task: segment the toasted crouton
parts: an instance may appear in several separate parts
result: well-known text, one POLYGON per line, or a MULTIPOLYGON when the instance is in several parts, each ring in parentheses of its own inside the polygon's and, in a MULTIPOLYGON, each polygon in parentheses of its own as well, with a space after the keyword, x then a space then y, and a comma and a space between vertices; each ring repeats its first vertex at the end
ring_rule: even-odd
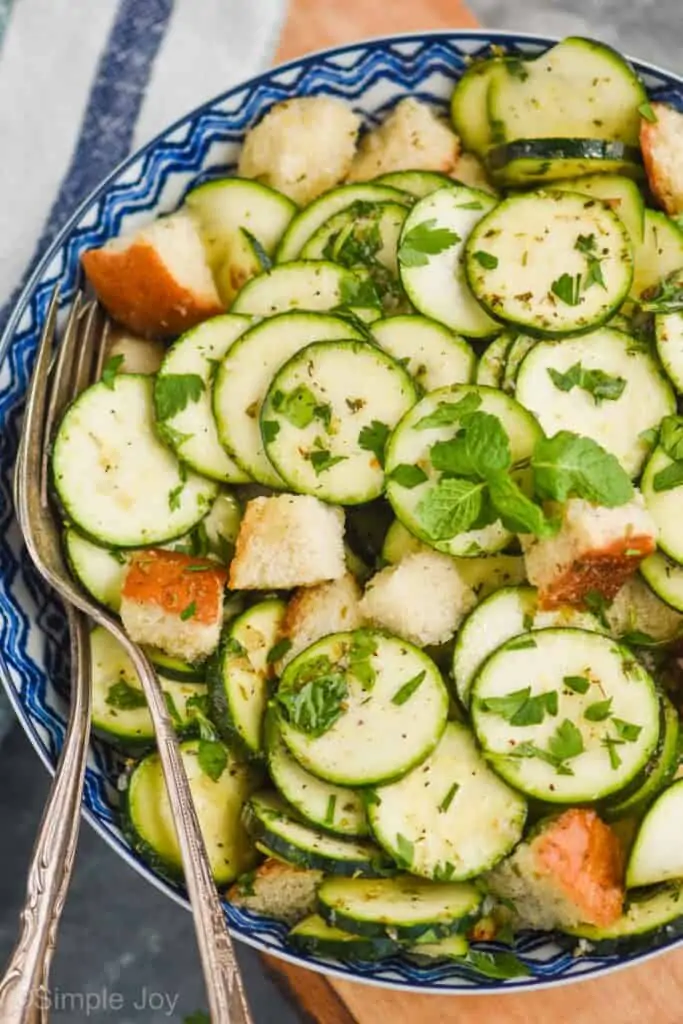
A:
POLYGON ((122 583, 120 614, 127 633, 134 641, 156 647, 169 655, 191 663, 206 658, 218 645, 222 621, 224 586, 227 572, 211 561, 165 550, 150 549, 133 553, 122 583))
POLYGON ((605 613, 613 634, 618 637, 630 634, 644 634, 655 642, 670 642, 683 635, 683 615, 667 605, 655 594, 638 574, 630 577, 616 595, 612 603, 605 613))
POLYGON ((409 554, 396 565, 383 570, 370 580, 360 605, 360 611, 367 620, 390 631, 419 646, 434 645, 444 643, 451 638, 465 615, 477 601, 474 592, 464 581, 453 559, 434 551, 424 551, 409 554))
POLYGON ((239 158, 238 173, 242 176, 256 179, 280 191, 301 205, 305 205, 343 180, 349 171, 354 155, 360 120, 349 105, 337 99, 322 95, 292 99, 275 105, 258 124, 247 133, 239 158))
POLYGON ((663 103, 652 103, 653 121, 642 117, 640 129, 640 142, 648 180, 651 191, 666 212, 673 216, 683 212, 683 113, 663 103))
POLYGON ((161 341, 142 338, 132 334, 119 325, 112 324, 108 335, 107 358, 111 359, 121 355, 122 359, 116 372, 134 374, 155 374, 159 369, 167 350, 167 346, 161 341))
POLYGON ((624 896, 624 853, 616 834, 598 816, 594 810, 572 808, 543 824, 533 839, 519 845, 513 853, 489 874, 488 883, 493 893, 514 903, 519 925, 539 929, 574 926, 584 923, 607 927, 621 915, 624 896))
POLYGON ((142 230, 110 240, 101 248, 85 252, 81 258, 84 269, 100 300, 112 317, 138 335, 163 338, 177 335, 206 319, 224 311, 215 287, 203 246, 193 219, 184 211, 160 218, 142 230))
POLYGON ((283 494, 272 497, 258 497, 248 502, 240 527, 230 571, 230 588, 235 589, 289 589, 301 586, 308 586, 343 577, 346 572, 343 537, 345 516, 341 510, 326 504, 312 496, 283 494))
POLYGON ((461 183, 469 187, 486 191, 495 195, 496 191, 489 181, 483 164, 474 154, 461 152, 450 175, 461 183))
POLYGON ((333 633, 354 630, 361 626, 363 621, 359 605, 361 590, 354 577, 348 572, 344 577, 333 581, 297 590, 288 605, 281 627, 281 638, 290 641, 291 646, 276 665, 276 670, 280 675, 288 663, 299 653, 323 637, 333 633))
POLYGON ((656 527, 639 494, 631 502, 616 508, 597 507, 582 499, 570 499, 564 509, 562 526, 558 534, 551 538, 523 540, 527 578, 539 589, 539 605, 546 610, 565 604, 581 606, 589 592, 598 592, 608 600, 612 599, 644 558, 656 549, 656 527))
POLYGON ((323 872, 297 868, 270 857, 254 871, 238 880, 228 891, 229 901, 252 912, 276 918, 293 925, 315 911, 317 890, 323 878, 323 872))
POLYGON ((365 181, 390 172, 406 170, 431 170, 450 174, 455 166, 460 150, 459 139, 429 105, 412 98, 406 98, 399 103, 379 127, 367 133, 362 139, 348 176, 348 181, 365 181))

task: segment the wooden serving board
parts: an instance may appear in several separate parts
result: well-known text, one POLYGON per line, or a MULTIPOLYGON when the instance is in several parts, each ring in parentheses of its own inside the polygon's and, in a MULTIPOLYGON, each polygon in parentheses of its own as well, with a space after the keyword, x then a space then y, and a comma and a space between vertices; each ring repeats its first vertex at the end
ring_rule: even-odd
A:
MULTIPOLYGON (((330 978, 265 956, 266 967, 301 1011, 302 1019, 317 1024, 519 1024, 683 1024, 683 951, 657 957, 639 966, 598 980, 532 993, 501 996, 438 996, 396 992, 330 978)), ((292 0, 276 58, 278 62, 293 59, 307 52, 376 35, 423 30, 476 27, 476 18, 459 0, 292 0)))

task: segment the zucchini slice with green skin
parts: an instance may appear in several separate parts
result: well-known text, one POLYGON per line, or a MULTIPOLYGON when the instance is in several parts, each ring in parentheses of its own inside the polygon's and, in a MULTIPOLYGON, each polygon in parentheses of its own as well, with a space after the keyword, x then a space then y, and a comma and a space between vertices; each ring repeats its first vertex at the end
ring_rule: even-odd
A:
POLYGON ((548 437, 562 430, 577 431, 591 438, 616 457, 629 475, 636 478, 653 447, 646 432, 658 427, 663 417, 675 412, 676 399, 673 390, 652 355, 623 332, 604 327, 588 334, 563 340, 557 343, 539 342, 526 356, 517 374, 516 397, 538 420, 548 437), (614 389, 603 399, 591 380, 573 383, 568 373, 578 366, 585 371, 600 371, 599 385, 614 389))
POLYGON ((562 929, 569 934, 587 941, 590 945, 590 952, 602 956, 653 950, 659 947, 669 945, 683 934, 683 882, 678 881, 629 895, 622 915, 609 926, 601 927, 585 924, 562 929))
POLYGON ((558 136, 558 128, 568 137, 616 140, 638 147, 640 120, 638 107, 647 100, 645 89, 635 72, 621 55, 605 44, 581 37, 568 37, 533 60, 500 63, 492 70, 487 95, 487 110, 494 140, 501 141, 558 136))
POLYGON ((493 71, 506 60, 513 60, 517 66, 520 62, 514 58, 494 57, 486 60, 475 60, 457 82, 451 98, 450 111, 451 120, 456 133, 460 138, 463 148, 476 154, 481 157, 485 155, 493 140, 487 110, 487 95, 493 71))
POLYGON ((420 942, 406 950, 411 956, 418 958, 422 957, 429 960, 442 959, 459 959, 465 956, 469 949, 469 943, 465 935, 459 934, 454 934, 434 942, 420 942))
POLYGON ((375 322, 372 327, 372 335, 381 348, 403 365, 424 391, 428 392, 444 386, 472 382, 477 358, 466 340, 457 336, 441 324, 422 316, 411 315, 389 317, 375 322))
POLYGON ((465 267, 469 284, 476 298, 491 315, 517 325, 532 334, 550 336, 587 331, 609 319, 628 295, 633 275, 633 258, 630 240, 623 224, 611 208, 601 201, 575 193, 546 191, 513 196, 503 201, 476 224, 465 245, 465 267))
POLYGON ((660 738, 657 748, 641 777, 601 808, 601 815, 608 821, 640 816, 675 775, 679 762, 679 745, 680 723, 678 712, 668 697, 661 695, 661 715, 660 738))
POLYGON ((515 638, 497 649, 484 664, 473 683, 470 704, 473 727, 489 761, 504 779, 527 795, 551 803, 570 804, 598 801, 624 788, 644 769, 657 745, 660 729, 659 702, 653 679, 628 649, 595 632, 553 627, 515 638))
MULTIPOLYGON (((180 744, 180 753, 190 787, 214 881, 222 888, 257 864, 258 854, 240 819, 245 799, 260 785, 261 777, 257 770, 241 762, 219 741, 189 740, 180 744)), ((171 810, 165 788, 159 755, 155 752, 144 758, 133 768, 123 798, 123 830, 136 852, 155 870, 166 878, 183 881, 182 861, 171 810)))
POLYGON ((683 393, 683 311, 664 314, 656 314, 655 319, 655 340, 657 352, 668 377, 679 394, 683 393))
POLYGON ((636 248, 634 254, 634 273, 630 296, 637 301, 645 291, 657 285, 670 274, 683 267, 683 231, 678 224, 661 211, 646 209, 644 217, 644 232, 642 245, 636 248))
POLYGON ((395 519, 391 524, 385 536, 381 553, 382 562, 389 565, 397 564, 408 555, 430 549, 411 533, 399 520, 395 519))
POLYGON ((516 388, 516 381, 519 370, 526 356, 536 344, 538 339, 522 334, 515 338, 507 352, 501 387, 506 393, 514 395, 516 388))
POLYGON ((365 937, 346 932, 328 925, 318 914, 311 915, 300 922, 287 934, 288 943, 296 950, 310 954, 342 960, 349 959, 368 961, 376 961, 393 955, 400 948, 399 943, 387 936, 365 937))
POLYGON ((373 184, 388 186, 409 194, 417 198, 421 198, 447 185, 451 185, 454 181, 448 175, 432 171, 406 170, 390 172, 373 179, 373 184))
POLYGON ((401 282, 408 297, 417 311, 468 337, 486 337, 501 331, 501 325, 489 316, 471 293, 465 274, 462 257, 466 241, 476 224, 496 206, 496 200, 486 192, 454 184, 435 192, 418 201, 405 220, 398 253, 401 282), (433 239, 439 239, 438 246, 433 239))
POLYGON ((118 613, 121 601, 121 589, 128 563, 128 556, 126 552, 105 548, 84 537, 72 527, 67 527, 64 534, 64 546, 68 562, 73 574, 86 591, 100 603, 112 611, 118 613))
POLYGON ((670 559, 663 552, 657 551, 642 561, 639 568, 642 575, 648 585, 658 597, 670 607, 683 614, 683 567, 670 559))
POLYGON ((351 789, 334 785, 317 778, 300 766, 290 753, 282 738, 275 714, 271 711, 267 714, 265 729, 268 770, 275 786, 287 802, 307 821, 327 831, 338 835, 363 837, 369 835, 370 830, 363 800, 357 792, 351 789))
POLYGON ((415 404, 417 393, 413 380, 401 365, 375 345, 365 342, 346 340, 331 342, 316 342, 301 349, 274 376, 262 405, 260 415, 261 434, 266 455, 277 472, 292 490, 300 494, 310 494, 329 502, 345 505, 365 504, 379 497, 384 489, 383 459, 386 440, 398 421, 415 404))
POLYGON ((534 416, 513 399, 496 389, 474 385, 460 385, 434 391, 425 396, 406 414, 392 434, 387 447, 385 463, 387 496, 397 517, 411 533, 430 546, 448 554, 467 557, 500 551, 510 542, 511 534, 497 521, 480 529, 472 529, 445 540, 433 540, 421 517, 422 501, 439 483, 439 475, 432 465, 430 451, 435 443, 452 439, 459 428, 458 422, 426 428, 418 425, 442 406, 455 404, 470 393, 480 398, 479 410, 498 417, 509 438, 513 466, 529 458, 542 432, 534 416), (398 466, 419 467, 427 477, 415 486, 405 486, 394 475, 398 466))
POLYGON ((224 240, 224 260, 212 271, 219 296, 225 307, 229 308, 239 292, 249 280, 269 270, 272 265, 272 260, 257 238, 245 228, 240 228, 224 240))
MULTIPOLYGON (((95 627, 90 634, 92 703, 92 723, 95 730, 109 741, 130 752, 154 746, 155 732, 144 694, 135 669, 122 646, 109 632, 101 627, 95 627)), ((160 674, 159 679, 177 732, 183 734, 193 730, 193 707, 201 709, 206 700, 206 686, 192 682, 171 681, 160 674)))
POLYGON ((284 671, 275 697, 282 737, 296 760, 306 769, 326 781, 348 786, 369 786, 399 778, 428 757, 437 744, 446 725, 449 693, 434 662, 410 643, 372 629, 326 636, 293 659, 284 671))
POLYGON ((468 883, 437 883, 405 874, 394 877, 371 880, 343 878, 329 878, 324 880, 318 891, 319 913, 328 924, 365 937, 389 937, 402 942, 415 943, 428 933, 430 942, 456 934, 466 933, 477 919, 482 902, 482 894, 475 885, 468 883))
POLYGON ((367 803, 370 826, 377 841, 397 863, 415 875, 440 881, 461 881, 476 877, 491 868, 506 856, 522 837, 527 811, 527 801, 493 772, 480 753, 468 726, 449 721, 437 746, 427 760, 397 782, 376 788, 367 803))
POLYGON ((231 308, 231 313, 262 317, 269 317, 296 309, 322 312, 332 310, 348 301, 348 296, 355 294, 360 280, 349 270, 329 261, 317 260, 301 260, 276 266, 271 270, 249 280, 237 295, 231 308))
POLYGON ((335 214, 314 233, 302 249, 301 259, 321 260, 327 259, 351 269, 356 265, 371 266, 375 260, 395 276, 398 270, 396 256, 401 229, 408 211, 405 205, 397 203, 375 203, 359 202, 335 214))
MULTIPOLYGON (((645 468, 640 484, 640 488, 647 507, 657 527, 657 543, 660 550, 676 563, 683 564, 683 532, 680 513, 683 493, 683 483, 659 491, 662 478, 658 477, 675 463, 661 447, 656 447, 645 468)), ((675 596, 679 581, 676 574, 670 577, 668 590, 670 595, 675 596)), ((656 573, 649 572, 654 578, 656 573)), ((663 567, 665 576, 667 570, 663 567)))
POLYGON ((257 840, 260 849, 279 859, 296 866, 312 870, 320 870, 332 875, 375 878, 392 870, 392 864, 375 844, 370 841, 332 835, 297 819, 292 810, 277 793, 263 791, 253 795, 245 804, 243 818, 248 831, 257 840))
POLYGON ((626 870, 626 888, 640 888, 683 878, 683 779, 675 782, 660 792, 642 819, 634 842, 631 848, 626 870))
POLYGON ((497 388, 502 387, 507 355, 517 335, 514 331, 505 331, 490 342, 480 359, 475 372, 475 382, 479 385, 497 388))
POLYGON ((621 175, 601 173, 553 182, 553 190, 576 192, 597 198, 611 206, 627 228, 633 247, 642 244, 644 234, 645 212, 645 205, 642 193, 637 184, 631 179, 621 175))
POLYGON ((487 597, 471 612, 462 625, 458 634, 453 654, 452 673, 459 699, 466 708, 469 704, 471 687, 475 677, 487 658, 498 648, 513 638, 536 630, 563 626, 597 632, 604 631, 596 618, 588 612, 569 607, 546 611, 539 610, 537 590, 529 586, 503 586, 487 597))
POLYGON ((213 721, 227 742, 237 741, 251 755, 261 755, 264 750, 264 719, 270 691, 271 666, 267 658, 278 639, 281 625, 286 609, 286 603, 278 599, 269 599, 256 604, 233 620, 212 663, 208 678, 213 721))
MULTIPOLYGON (((637 179, 644 177, 644 172, 640 152, 636 147, 625 145, 620 142, 605 141, 586 138, 560 138, 522 139, 493 147, 487 152, 486 165, 493 180, 498 186, 507 188, 554 187, 555 182, 571 177, 592 176, 598 174, 627 176, 637 179)), ((577 187, 575 191, 580 194, 581 189, 577 187)))
POLYGON ((197 683, 204 683, 206 678, 206 663, 194 664, 182 661, 167 654, 158 649, 143 644, 143 649, 159 673, 167 678, 178 682, 197 683))
POLYGON ((391 202, 409 206, 413 200, 409 194, 397 188, 371 182, 365 183, 343 185, 327 192, 308 205, 295 216, 289 225, 278 247, 276 254, 277 263, 290 262, 299 258, 304 247, 308 241, 319 228, 332 217, 356 203, 361 202, 375 203, 382 202, 391 202))
POLYGON ((212 411, 212 381, 218 364, 233 343, 252 324, 249 318, 227 314, 207 321, 185 334, 169 348, 155 380, 154 394, 157 432, 182 462, 206 477, 228 483, 245 483, 251 478, 229 457, 219 441, 212 411))
POLYGON ((83 391, 67 410, 59 426, 52 450, 52 476, 59 500, 68 517, 85 536, 106 547, 137 548, 167 542, 188 532, 205 516, 218 492, 216 483, 182 469, 175 455, 158 439, 154 431, 153 380, 150 376, 118 374, 109 383, 99 382, 83 391))
POLYGON ((270 462, 263 447, 259 425, 259 410, 273 377, 283 364, 297 352, 311 342, 352 338, 362 340, 363 336, 357 327, 342 318, 318 313, 292 312, 269 318, 246 331, 231 348, 218 369, 213 389, 213 410, 221 443, 251 477, 265 486, 284 488, 284 483, 270 462))

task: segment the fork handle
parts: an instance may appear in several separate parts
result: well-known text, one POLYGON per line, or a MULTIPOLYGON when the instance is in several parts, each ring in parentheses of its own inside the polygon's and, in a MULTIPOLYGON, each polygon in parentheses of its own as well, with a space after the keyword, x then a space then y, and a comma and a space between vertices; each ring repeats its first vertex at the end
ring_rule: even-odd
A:
POLYGON ((71 644, 71 663, 82 676, 73 678, 69 718, 62 750, 40 825, 29 868, 25 904, 21 914, 21 934, 0 981, 0 1021, 4 1024, 33 1024, 48 1006, 47 975, 54 947, 57 929, 72 872, 80 821, 80 807, 89 739, 91 714, 90 677, 90 650, 85 620, 80 612, 67 605, 71 644))

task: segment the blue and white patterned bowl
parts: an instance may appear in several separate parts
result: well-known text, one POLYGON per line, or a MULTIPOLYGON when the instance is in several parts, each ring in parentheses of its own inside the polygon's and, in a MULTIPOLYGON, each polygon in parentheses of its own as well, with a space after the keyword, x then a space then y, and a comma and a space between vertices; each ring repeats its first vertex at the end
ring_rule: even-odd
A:
MULTIPOLYGON (((346 99, 372 123, 406 93, 445 106, 468 57, 488 52, 493 44, 534 56, 556 41, 533 36, 483 32, 440 32, 379 39, 318 53, 265 73, 211 101, 182 119, 119 167, 76 212, 44 256, 20 298, 0 344, 0 675, 21 723, 43 762, 52 772, 64 738, 68 679, 66 627, 62 607, 37 576, 22 546, 11 503, 11 481, 25 393, 40 330, 50 294, 59 283, 63 310, 73 296, 81 253, 150 220, 156 213, 172 211, 194 185, 233 170, 244 131, 275 102, 305 94, 324 93, 346 99)), ((484 980, 469 969, 444 962, 425 967, 400 957, 377 964, 336 962, 286 951, 286 929, 276 921, 224 906, 234 935, 255 947, 321 971, 391 987, 455 993, 531 989, 597 975, 654 954, 654 950, 623 957, 572 956, 571 946, 537 934, 520 937, 515 949, 531 972, 529 976, 504 982, 484 980)), ((116 780, 120 766, 106 745, 93 740, 85 781, 84 814, 104 839, 141 874, 178 902, 186 905, 185 891, 162 880, 131 851, 118 826, 116 780)), ((638 67, 652 95, 682 105, 683 79, 642 63, 638 67)), ((496 949, 495 942, 481 947, 496 949)))

